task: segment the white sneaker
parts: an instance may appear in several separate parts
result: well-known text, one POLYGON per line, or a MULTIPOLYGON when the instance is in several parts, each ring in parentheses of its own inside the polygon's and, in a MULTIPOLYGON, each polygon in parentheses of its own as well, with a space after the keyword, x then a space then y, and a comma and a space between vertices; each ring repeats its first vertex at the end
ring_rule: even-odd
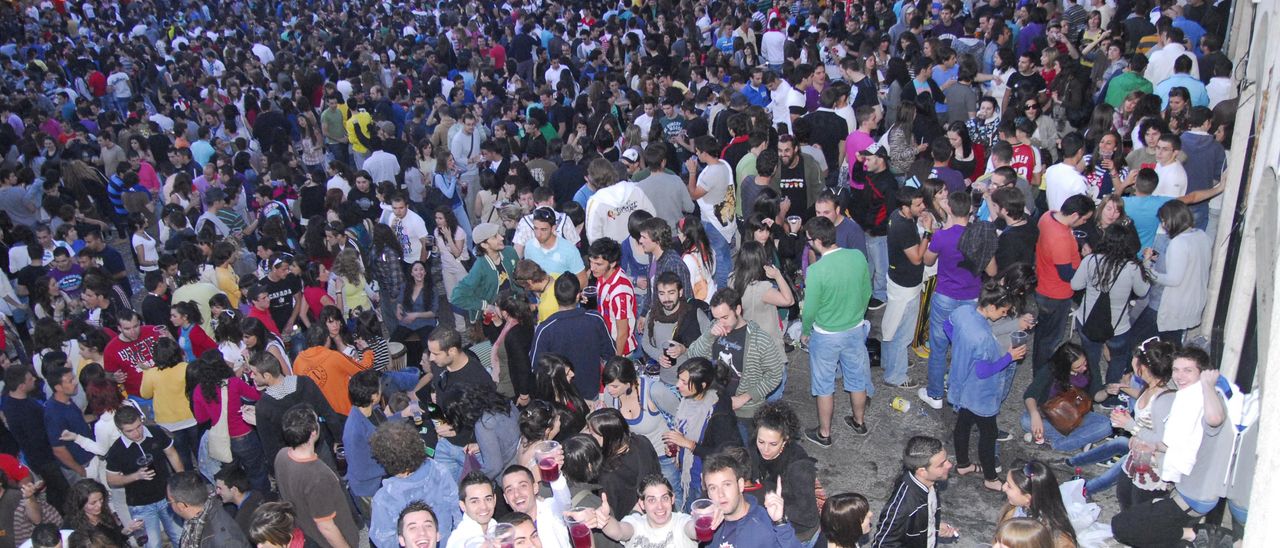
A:
POLYGON ((928 395, 927 388, 922 387, 917 391, 918 398, 935 410, 940 410, 943 406, 943 400, 939 398, 933 398, 928 395))

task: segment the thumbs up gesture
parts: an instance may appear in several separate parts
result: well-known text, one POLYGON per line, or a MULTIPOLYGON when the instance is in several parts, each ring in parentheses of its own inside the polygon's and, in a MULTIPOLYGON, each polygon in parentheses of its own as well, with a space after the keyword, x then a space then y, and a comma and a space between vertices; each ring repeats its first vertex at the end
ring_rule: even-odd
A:
POLYGON ((782 487, 781 476, 777 478, 776 489, 766 493, 764 501, 765 508, 772 521, 777 522, 784 518, 784 501, 781 493, 782 487))
POLYGON ((611 508, 607 498, 607 494, 602 492, 601 495, 601 505, 594 510, 595 516, 594 524, 592 524, 593 528, 600 529, 604 528, 607 523, 612 519, 611 508))

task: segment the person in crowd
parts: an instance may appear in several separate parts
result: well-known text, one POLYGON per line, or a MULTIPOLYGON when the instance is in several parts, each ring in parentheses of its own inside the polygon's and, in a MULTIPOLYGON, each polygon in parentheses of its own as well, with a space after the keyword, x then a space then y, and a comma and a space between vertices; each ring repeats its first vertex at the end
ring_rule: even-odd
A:
MULTIPOLYGON (((249 361, 249 369, 254 387, 261 392, 262 396, 256 405, 246 407, 243 414, 246 422, 253 423, 262 444, 264 457, 277 454, 286 446, 283 437, 283 416, 290 409, 301 404, 309 405, 323 421, 325 443, 318 446, 317 451, 325 462, 335 467, 331 445, 342 437, 345 426, 345 416, 334 410, 321 390, 310 377, 286 374, 280 367, 280 363, 266 355, 259 355, 249 361)), ((274 475, 274 457, 267 457, 267 462, 274 475)))
POLYGON ((62 473, 53 453, 45 427, 45 411, 38 398, 37 378, 30 366, 18 363, 5 368, 4 373, 5 396, 0 404, 9 431, 33 470, 44 479, 48 492, 47 499, 56 507, 63 508, 67 504, 71 484, 62 473))
POLYGON ((1160 227, 1169 238, 1163 253, 1156 248, 1148 248, 1143 250, 1143 266, 1151 272, 1153 283, 1147 306, 1136 319, 1133 339, 1140 340, 1158 334, 1162 339, 1179 343, 1184 332, 1200 323, 1200 318, 1208 299, 1207 291, 1211 259, 1213 254, 1212 243, 1205 232, 1195 227, 1193 214, 1186 204, 1175 200, 1163 204, 1158 211, 1160 227))
POLYGON ((446 544, 462 512, 454 503, 459 497, 458 483, 441 464, 428 457, 426 449, 414 426, 402 421, 388 421, 379 426, 369 440, 373 457, 389 475, 372 499, 372 518, 369 531, 370 541, 379 548, 396 546, 396 518, 408 503, 414 500, 428 501, 438 512, 437 528, 446 544))
POLYGON ((1047 364, 1049 357, 1064 340, 1068 333, 1073 293, 1071 282, 1081 265, 1081 250, 1072 231, 1087 223, 1097 209, 1092 199, 1084 195, 1078 194, 1065 199, 1059 210, 1051 211, 1042 216, 1038 224, 1039 236, 1036 245, 1036 270, 1038 283, 1036 287, 1036 302, 1038 314, 1034 335, 1033 367, 1038 370, 1047 364))
MULTIPOLYGON (((752 443, 745 444, 750 461, 750 471, 747 477, 752 485, 767 486, 777 484, 780 479, 783 488, 781 494, 786 504, 786 517, 791 523, 802 543, 811 545, 819 527, 819 514, 815 496, 816 476, 815 462, 797 442, 800 431, 800 422, 794 411, 784 402, 770 402, 758 409, 753 421, 752 443)), ((759 503, 763 504, 767 491, 758 489, 751 491, 759 503)))
MULTIPOLYGON (((507 505, 513 512, 502 520, 509 523, 513 516, 524 515, 523 520, 517 520, 531 525, 530 530, 536 532, 535 538, 542 537, 542 545, 552 548, 568 548, 572 546, 567 528, 563 520, 563 512, 570 508, 571 498, 565 475, 550 482, 552 498, 545 498, 539 495, 539 479, 528 467, 518 464, 512 464, 503 471, 500 482, 504 499, 507 505)), ((552 456, 561 467, 564 457, 562 450, 552 456)), ((517 528, 517 544, 528 534, 517 528)))
MULTIPOLYGON (((196 361, 191 374, 192 393, 191 400, 195 420, 199 424, 208 423, 212 429, 220 422, 225 421, 229 439, 229 452, 236 463, 243 467, 250 476, 255 489, 266 491, 270 489, 267 473, 266 457, 256 431, 244 419, 243 408, 260 399, 259 392, 239 377, 234 375, 217 350, 207 352, 196 361)), ((214 460, 213 450, 210 448, 210 458, 214 460)), ((213 437, 209 436, 209 443, 214 443, 213 437)))
POLYGON ((159 548, 166 538, 174 545, 178 545, 182 537, 182 530, 170 510, 164 494, 169 478, 185 469, 171 438, 161 427, 144 425, 142 414, 134 407, 124 406, 115 413, 113 419, 121 434, 106 453, 106 475, 108 486, 123 486, 130 514, 144 523, 147 532, 148 548, 159 548))
POLYGON ((234 519, 244 533, 251 536, 251 532, 254 516, 258 509, 267 504, 271 504, 266 500, 271 494, 258 491, 253 489, 248 476, 241 467, 234 465, 223 466, 215 476, 214 485, 214 492, 221 500, 225 508, 235 507, 234 519))
POLYGON ((635 479, 654 473, 662 473, 654 447, 645 436, 632 432, 627 420, 617 408, 602 408, 588 415, 585 431, 599 444, 602 454, 599 482, 604 493, 612 493, 616 504, 615 517, 625 517, 627 508, 633 507, 636 502, 635 479))
POLYGON ((249 529, 246 535, 255 546, 269 546, 275 548, 289 547, 306 544, 305 533, 296 525, 296 513, 292 505, 287 502, 268 502, 261 505, 253 514, 249 529))
POLYGON ((1022 415, 1024 428, 1028 433, 1026 441, 1049 444, 1054 450, 1072 453, 1101 440, 1111 434, 1111 424, 1107 417, 1092 411, 1085 413, 1071 429, 1064 431, 1049 422, 1042 411, 1042 407, 1061 394, 1077 390, 1083 393, 1089 401, 1106 399, 1111 391, 1120 391, 1120 382, 1103 385, 1100 369, 1086 361, 1085 350, 1075 343, 1068 342, 1061 345, 1054 353, 1045 367, 1035 371, 1033 379, 1022 396, 1026 407, 1022 415))
POLYGON ((97 534, 102 534, 110 545, 122 546, 128 543, 130 534, 145 527, 144 522, 138 518, 126 525, 121 523, 109 507, 109 495, 106 487, 92 479, 81 479, 71 485, 62 514, 62 528, 74 530, 90 530, 97 534))
MULTIPOLYGON (((924 256, 924 263, 931 265, 936 264, 938 273, 935 291, 928 303, 928 345, 929 349, 927 385, 918 391, 918 397, 933 409, 941 409, 945 394, 944 376, 947 368, 947 351, 951 344, 951 340, 943 329, 952 312, 962 306, 975 303, 981 291, 981 281, 972 264, 964 265, 968 258, 961 247, 964 235, 969 228, 969 215, 972 209, 972 194, 963 192, 949 192, 944 201, 937 202, 948 216, 944 225, 933 234, 924 256)), ((986 271, 987 264, 976 270, 986 271)))
POLYGON ((820 547, 824 541, 829 548, 858 547, 861 539, 872 531, 872 513, 869 503, 865 497, 857 493, 841 493, 828 498, 819 515, 821 529, 814 545, 820 547))
MULTIPOLYGON (((1101 371, 1102 347, 1106 347, 1112 359, 1108 362, 1103 381, 1109 385, 1117 383, 1126 372, 1124 356, 1129 355, 1129 336, 1130 327, 1129 301, 1134 296, 1141 298, 1146 296, 1150 288, 1150 275, 1138 259, 1139 245, 1136 235, 1126 224, 1113 223, 1105 229, 1093 253, 1085 258, 1071 280, 1073 290, 1085 289, 1085 298, 1073 316, 1091 370, 1101 371)), ((1110 200, 1113 210, 1118 201, 1110 200)))
POLYGON ((357 510, 364 516, 369 516, 372 497, 377 491, 386 472, 373 459, 370 453, 369 438, 379 424, 387 420, 381 410, 381 373, 373 370, 364 370, 352 376, 348 385, 348 392, 353 406, 344 425, 342 441, 347 463, 347 487, 357 504, 357 510))
POLYGON ((1002 486, 1007 502, 997 523, 997 527, 1004 522, 1016 518, 1030 518, 1038 521, 1047 526, 1053 539, 1052 546, 1077 546, 1076 533, 1065 508, 1057 479, 1052 469, 1043 462, 1031 460, 1020 466, 1013 466, 1007 473, 1002 486))
POLYGON ((341 547, 358 545, 359 529, 354 520, 347 496, 338 478, 331 469, 317 458, 316 443, 321 436, 316 412, 308 406, 300 405, 287 410, 282 419, 283 441, 286 446, 274 458, 276 477, 281 499, 294 505, 298 512, 298 525, 304 532, 307 539, 322 546, 341 547))
POLYGON ((235 521, 222 506, 222 499, 213 493, 206 478, 194 471, 177 472, 167 480, 167 498, 173 513, 183 520, 182 537, 177 546, 196 546, 200 548, 209 548, 225 546, 233 548, 249 547, 248 537, 242 531, 235 521))
POLYGON ((364 368, 342 351, 332 349, 326 346, 332 339, 324 323, 318 323, 307 330, 307 348, 298 354, 293 363, 292 370, 299 376, 309 377, 321 390, 332 409, 345 416, 351 409, 348 391, 349 378, 364 368))
POLYGON ((924 271, 924 259, 932 238, 933 216, 926 214, 924 200, 918 188, 902 187, 894 197, 896 207, 889 216, 886 238, 888 268, 886 286, 886 304, 881 320, 880 337, 882 353, 881 362, 884 369, 883 383, 910 391, 920 387, 907 376, 909 361, 907 350, 912 340, 909 325, 920 313, 924 271))
POLYGON ((595 399, 599 391, 599 371, 604 362, 615 355, 616 343, 599 311, 577 306, 582 294, 577 276, 560 276, 555 280, 554 287, 555 298, 560 310, 538 324, 535 330, 530 359, 535 365, 535 375, 541 368, 540 363, 543 356, 554 353, 568 360, 575 374, 575 387, 583 398, 595 399))
POLYGON ((937 488, 937 483, 947 481, 954 466, 948 459, 947 453, 941 441, 927 436, 914 436, 908 440, 903 452, 902 465, 903 471, 896 481, 887 500, 901 501, 897 504, 886 505, 880 513, 872 540, 871 546, 897 545, 906 546, 927 546, 936 545, 939 539, 956 538, 959 534, 955 527, 941 520, 941 502, 937 488))
POLYGON ((712 545, 725 545, 749 544, 765 547, 797 547, 802 545, 797 539, 793 526, 786 518, 781 478, 773 485, 762 486, 767 491, 764 504, 755 503, 754 497, 748 497, 745 492, 746 482, 746 466, 729 453, 719 453, 704 462, 704 483, 707 496, 713 503, 712 526, 715 530, 711 541, 712 545))
POLYGON ((497 487, 495 482, 480 471, 472 471, 462 478, 458 488, 459 507, 463 513, 449 537, 446 548, 458 548, 466 546, 475 539, 484 539, 496 529, 497 522, 494 515, 497 505, 497 487))
POLYGON ((507 248, 504 242, 504 231, 496 224, 486 222, 476 226, 472 233, 472 237, 475 242, 476 259, 472 268, 449 294, 450 303, 458 311, 465 314, 467 320, 473 322, 478 321, 483 312, 490 310, 499 290, 513 283, 516 264, 519 258, 513 249, 507 248))

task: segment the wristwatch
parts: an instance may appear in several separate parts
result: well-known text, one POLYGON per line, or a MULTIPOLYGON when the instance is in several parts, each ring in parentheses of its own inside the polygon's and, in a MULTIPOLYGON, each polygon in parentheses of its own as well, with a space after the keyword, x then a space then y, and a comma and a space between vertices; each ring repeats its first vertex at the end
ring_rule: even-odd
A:
POLYGON ((921 237, 923 238, 921 239, 929 239, 933 236, 933 232, 931 231, 925 231, 921 237))
POLYGON ((778 520, 773 522, 774 527, 784 525, 789 523, 789 519, 784 515, 781 519, 778 520))

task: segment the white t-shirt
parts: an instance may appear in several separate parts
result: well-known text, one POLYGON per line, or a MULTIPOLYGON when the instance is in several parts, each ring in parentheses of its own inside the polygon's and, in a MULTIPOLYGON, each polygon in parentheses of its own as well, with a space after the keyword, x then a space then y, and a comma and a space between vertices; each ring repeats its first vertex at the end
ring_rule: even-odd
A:
MULTIPOLYGON (((143 237, 135 233, 131 239, 131 245, 135 250, 141 246, 142 248, 142 253, 138 258, 144 261, 153 262, 158 261, 158 255, 155 238, 143 237)), ((149 266, 139 265, 139 269, 143 272, 155 271, 158 267, 156 263, 149 266)))
POLYGON ((1168 165, 1161 165, 1158 161, 1155 170, 1159 180, 1158 185, 1153 193, 1156 196, 1166 196, 1176 198, 1184 196, 1187 190, 1187 178, 1185 169, 1181 163, 1176 161, 1168 165))
POLYGON ((726 161, 718 160, 715 164, 711 164, 704 168, 697 178, 697 186, 707 191, 698 201, 701 212, 702 219, 716 227, 724 239, 731 242, 736 231, 735 213, 736 207, 736 197, 735 186, 732 180, 732 170, 726 161))
POLYGON ((389 212, 383 216, 383 221, 390 226, 402 248, 404 262, 411 263, 418 261, 421 257, 422 249, 422 239, 430 235, 425 223, 420 215, 412 211, 407 211, 404 218, 396 218, 394 213, 389 212))
POLYGON ((1071 196, 1088 193, 1088 186, 1082 174, 1070 165, 1060 163, 1050 166, 1044 173, 1044 181, 1048 206, 1051 211, 1059 211, 1066 200, 1071 196))
POLYGON ((684 528, 692 516, 683 513, 673 512, 670 519, 666 525, 660 528, 652 528, 643 514, 635 513, 625 516, 622 521, 632 526, 634 530, 633 537, 622 545, 628 548, 656 548, 660 547, 679 548, 696 548, 698 543, 684 535, 684 528))

